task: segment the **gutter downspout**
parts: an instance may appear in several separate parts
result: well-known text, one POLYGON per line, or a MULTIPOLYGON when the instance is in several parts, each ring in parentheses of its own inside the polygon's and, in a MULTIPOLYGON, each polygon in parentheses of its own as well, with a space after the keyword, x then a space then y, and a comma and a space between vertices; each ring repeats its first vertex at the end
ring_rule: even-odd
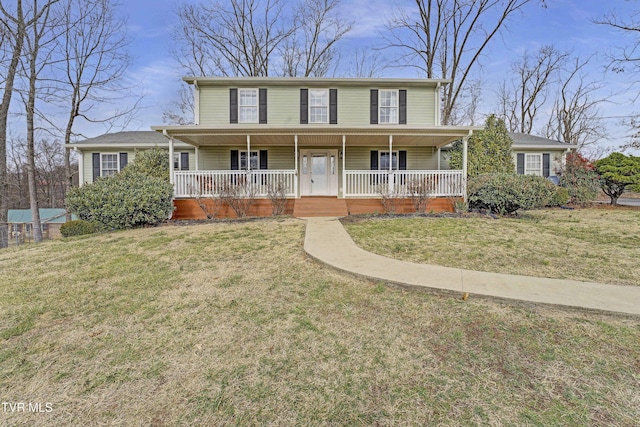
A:
POLYGON ((199 90, 198 81, 194 79, 193 84, 195 89, 194 96, 194 120, 193 118, 194 125, 199 125, 199 115, 200 117, 199 110, 200 110, 199 105, 199 90))
POLYGON ((468 201, 467 186, 467 181, 468 169, 467 165, 468 159, 468 140, 472 135, 474 131, 470 130, 467 136, 463 138, 463 151, 462 168, 463 166, 462 187, 463 199, 465 203, 468 201))
POLYGON ((435 90, 435 125, 440 127, 441 123, 440 100, 440 93, 441 83, 437 82, 435 90))

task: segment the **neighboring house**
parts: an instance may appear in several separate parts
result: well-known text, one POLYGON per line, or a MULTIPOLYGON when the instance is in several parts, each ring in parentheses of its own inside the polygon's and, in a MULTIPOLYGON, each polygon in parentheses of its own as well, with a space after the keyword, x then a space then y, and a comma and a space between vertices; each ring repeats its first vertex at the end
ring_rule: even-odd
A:
POLYGON ((574 151, 578 148, 576 144, 570 144, 535 136, 519 133, 510 133, 509 136, 513 139, 512 151, 514 159, 514 165, 518 174, 527 174, 543 176, 550 178, 556 182, 565 164, 566 156, 569 152, 574 151))
MULTIPOLYGON (((283 183, 294 215, 319 213, 323 206, 333 205, 337 207, 334 213, 350 211, 381 211, 380 198, 383 193, 406 194, 408 183, 419 181, 428 185, 432 197, 465 197, 464 170, 439 170, 439 149, 455 140, 466 139, 476 127, 440 125, 440 89, 448 80, 413 79, 269 78, 184 78, 194 89, 195 124, 186 126, 152 126, 153 130, 168 137, 170 152, 189 152, 189 170, 181 164, 172 164, 171 179, 175 187, 177 216, 183 216, 180 211, 195 213, 196 199, 215 197, 228 185, 251 182, 258 198, 268 204, 267 193, 277 183, 283 183)), ((113 155, 108 158, 107 170, 114 170, 119 157, 113 155)))
MULTIPOLYGON (((527 174, 543 176, 551 179, 557 183, 566 159, 568 153, 577 149, 577 145, 565 143, 540 137, 519 133, 508 133, 513 142, 512 151, 515 171, 519 174, 527 174)), ((448 150, 450 146, 442 148, 440 162, 442 169, 448 169, 448 150)))
MULTIPOLYGON (((32 217, 30 209, 10 209, 8 212, 8 222, 9 240, 11 244, 33 241, 32 224, 32 217)), ((61 225, 66 222, 66 210, 54 208, 41 208, 39 211, 41 223, 43 239, 52 239, 61 237, 60 230, 61 225)), ((72 219, 77 219, 73 214, 72 219)))

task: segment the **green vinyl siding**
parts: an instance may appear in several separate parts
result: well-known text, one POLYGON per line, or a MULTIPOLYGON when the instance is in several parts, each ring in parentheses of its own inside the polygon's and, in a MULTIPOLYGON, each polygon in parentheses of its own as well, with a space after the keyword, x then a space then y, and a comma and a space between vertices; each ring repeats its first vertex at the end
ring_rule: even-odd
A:
POLYGON ((204 126, 229 124, 230 119, 229 110, 230 112, 229 99, 229 88, 225 87, 218 87, 204 86, 200 88, 199 103, 200 101, 199 110, 200 120, 199 124, 204 126))
MULTIPOLYGON (((433 147, 398 147, 394 146, 392 151, 398 151, 402 150, 407 152, 407 170, 437 170, 437 150, 433 147)), ((370 170, 371 150, 382 151, 388 151, 388 147, 346 147, 345 161, 347 170, 370 170)))
MULTIPOLYGON (((396 86, 373 87, 325 86, 269 86, 259 85, 267 88, 267 125, 300 125, 300 88, 314 88, 337 89, 338 103, 337 126, 362 126, 370 124, 370 89, 407 89, 407 126, 435 126, 435 115, 436 89, 426 87, 412 87, 404 88, 396 86)), ((201 86, 199 100, 200 125, 205 126, 228 125, 230 121, 229 108, 229 87, 201 86)))
MULTIPOLYGON (((129 165, 135 160, 136 152, 143 150, 141 149, 105 149, 101 150, 82 151, 83 161, 83 165, 84 183, 93 183, 93 154, 95 153, 108 154, 106 153, 112 154, 127 153, 127 161, 129 165)), ((189 170, 195 170, 195 149, 175 149, 175 153, 189 152, 189 170)))
MULTIPOLYGON (((230 170, 231 166, 231 150, 246 151, 247 146, 202 147, 199 149, 199 170, 230 170)), ((271 147, 256 146, 251 146, 251 151, 267 150, 268 160, 268 168, 271 170, 289 170, 294 169, 294 148, 285 146, 271 147)))

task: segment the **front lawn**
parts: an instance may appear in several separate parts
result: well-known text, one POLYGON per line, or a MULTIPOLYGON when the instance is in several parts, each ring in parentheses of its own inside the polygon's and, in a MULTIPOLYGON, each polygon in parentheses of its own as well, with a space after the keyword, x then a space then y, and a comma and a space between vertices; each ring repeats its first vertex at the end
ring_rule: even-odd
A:
POLYGON ((303 252, 304 221, 268 220, 154 228, 77 238, 0 251, 0 395, 6 403, 40 403, 44 412, 11 412, 9 407, 0 414, 0 425, 45 426, 124 425, 128 426, 239 425, 521 425, 635 425, 640 417, 640 319, 469 299, 465 300, 422 292, 407 292, 346 275, 310 260, 303 252))
POLYGON ((640 285, 640 210, 620 208, 614 209, 605 206, 598 208, 569 210, 557 209, 529 211, 519 217, 494 219, 490 217, 454 218, 433 218, 429 217, 401 218, 372 217, 359 220, 346 219, 345 227, 357 244, 366 250, 382 255, 409 261, 483 271, 628 285, 640 285))

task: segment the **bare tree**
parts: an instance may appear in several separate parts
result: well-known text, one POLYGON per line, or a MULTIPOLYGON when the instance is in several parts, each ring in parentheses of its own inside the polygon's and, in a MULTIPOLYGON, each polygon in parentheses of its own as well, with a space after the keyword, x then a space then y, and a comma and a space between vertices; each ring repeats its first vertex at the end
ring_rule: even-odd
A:
MULTIPOLYGON (((35 162, 38 181, 41 184, 39 190, 39 204, 53 208, 63 208, 66 191, 66 175, 64 162, 65 158, 65 147, 58 141, 47 139, 41 139, 36 142, 36 157, 35 162)), ((77 175, 77 163, 72 163, 71 166, 74 175, 77 175)))
POLYGON ((352 28, 352 22, 348 22, 345 18, 338 14, 337 8, 340 4, 340 0, 306 0, 298 6, 294 24, 296 29, 292 35, 284 40, 281 51, 284 68, 283 75, 293 77, 302 76, 307 77, 311 76, 318 77, 327 75, 336 62, 337 54, 335 46, 352 28))
POLYGON ((21 93, 25 109, 27 129, 26 137, 27 147, 26 168, 29 187, 29 195, 34 243, 42 243, 42 230, 39 212, 38 193, 38 185, 36 177, 35 150, 35 134, 36 130, 35 123, 37 88, 37 82, 43 69, 48 65, 51 58, 51 46, 57 36, 51 31, 55 26, 50 20, 52 15, 51 7, 60 0, 48 0, 42 6, 38 6, 38 0, 33 0, 32 14, 40 18, 27 27, 25 35, 25 47, 22 59, 22 67, 27 85, 26 94, 21 93))
POLYGON ((383 35, 386 41, 386 47, 395 50, 399 53, 399 65, 415 67, 426 74, 426 78, 441 78, 450 79, 451 83, 443 88, 443 105, 442 120, 444 124, 452 124, 452 113, 458 99, 464 91, 473 71, 485 49, 507 24, 511 15, 523 9, 527 4, 536 2, 536 0, 415 0, 417 16, 399 8, 387 24, 387 31, 383 35))
POLYGON ((568 143, 576 144, 582 149, 586 147, 595 145, 600 140, 606 137, 606 129, 602 121, 598 106, 607 101, 596 93, 603 87, 596 82, 587 81, 583 72, 590 59, 582 61, 577 58, 573 62, 573 67, 567 70, 567 74, 558 90, 551 115, 545 129, 546 136, 568 143))
MULTIPOLYGON (((58 15, 61 35, 57 39, 57 49, 58 59, 53 83, 56 87, 55 101, 64 110, 67 118, 62 127, 50 120, 50 125, 58 129, 58 133, 64 135, 63 144, 69 144, 78 135, 74 130, 74 126, 78 120, 104 124, 108 129, 123 127, 130 121, 132 115, 137 109, 139 100, 132 103, 123 101, 129 98, 135 87, 124 83, 123 77, 131 61, 127 52, 128 42, 126 30, 126 21, 116 16, 116 11, 110 0, 63 0, 58 11, 58 15), (115 107, 106 115, 97 113, 104 104, 115 107)), ((70 149, 66 147, 64 159, 66 178, 65 194, 73 186, 75 170, 72 166, 70 149)))
POLYGON ((372 48, 357 48, 351 55, 352 60, 350 61, 349 68, 347 72, 348 75, 359 78, 373 78, 378 76, 382 67, 381 63, 380 52, 372 48))
POLYGON ((617 47, 615 51, 611 53, 611 61, 610 65, 613 71, 618 72, 625 72, 630 67, 636 72, 640 70, 640 10, 625 17, 619 15, 612 11, 600 18, 592 20, 595 24, 606 25, 614 28, 620 30, 621 34, 630 36, 633 40, 631 41, 630 45, 617 47))
POLYGON ((179 24, 175 37, 178 47, 174 55, 181 65, 195 75, 250 76, 268 76, 273 70, 273 60, 277 50, 296 30, 292 17, 285 15, 285 0, 229 0, 228 2, 212 1, 203 5, 183 4, 178 11, 179 24))
POLYGON ((11 59, 6 62, 6 67, 3 73, 4 87, 2 101, 0 105, 0 248, 8 247, 8 231, 6 226, 8 217, 8 207, 9 201, 7 197, 8 192, 7 173, 7 124, 10 105, 14 88, 15 79, 23 50, 27 29, 39 21, 42 15, 48 10, 44 8, 26 16, 22 0, 16 0, 15 10, 10 10, 0 3, 0 25, 3 29, 4 38, 3 49, 7 48, 11 59))
POLYGON ((500 87, 499 100, 500 104, 499 108, 511 132, 531 133, 539 110, 546 103, 550 85, 553 84, 561 67, 565 64, 570 54, 558 51, 554 46, 542 46, 533 58, 527 51, 520 60, 512 65, 512 79, 510 83, 505 83, 500 87))

